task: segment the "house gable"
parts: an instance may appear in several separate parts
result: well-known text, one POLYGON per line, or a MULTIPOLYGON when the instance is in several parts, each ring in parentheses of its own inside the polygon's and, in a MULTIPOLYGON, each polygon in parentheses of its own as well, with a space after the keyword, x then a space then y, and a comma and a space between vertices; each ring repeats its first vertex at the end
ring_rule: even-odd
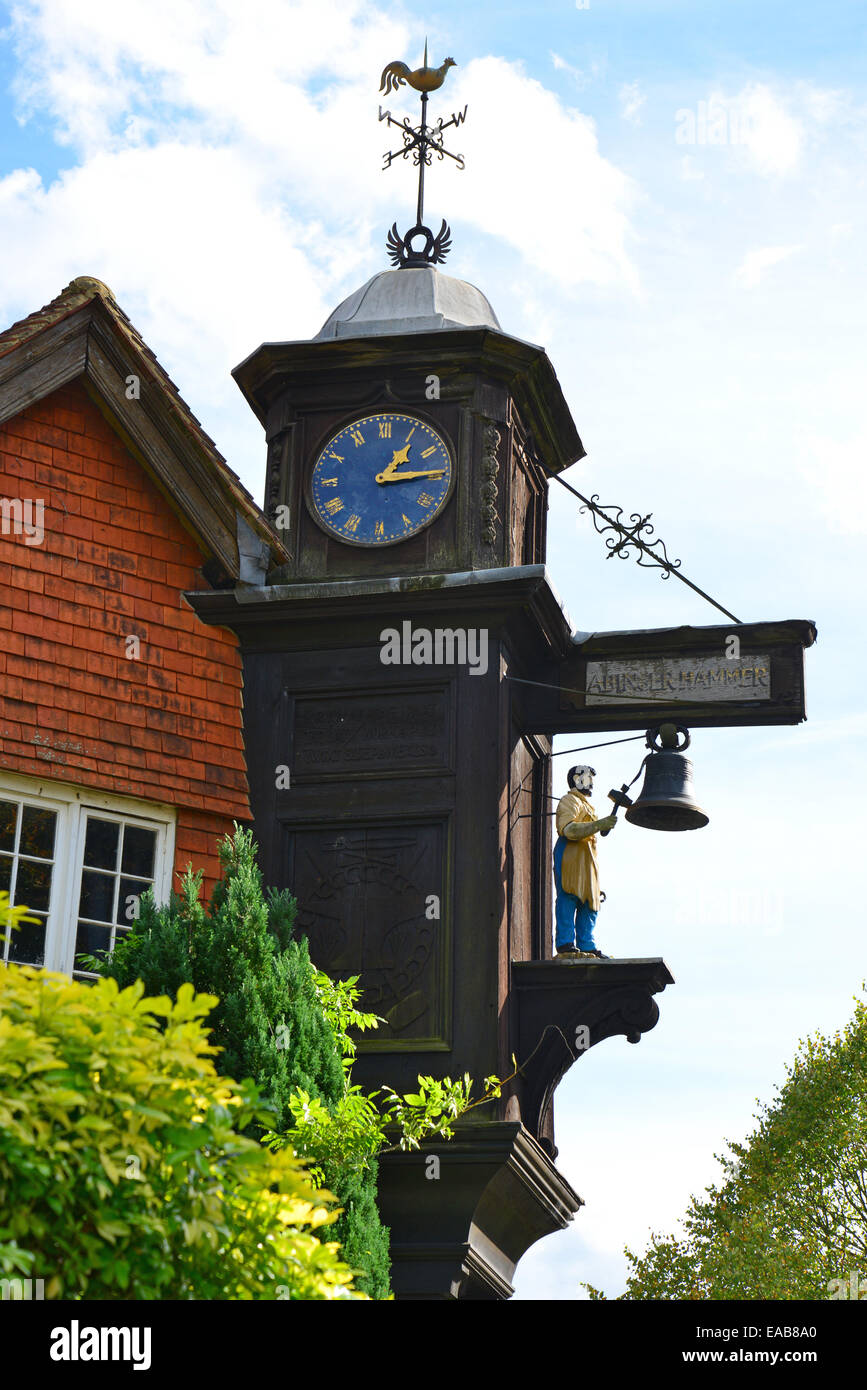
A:
POLYGON ((0 581, 9 598, 0 613, 4 697, 0 722, 0 768, 179 806, 198 813, 201 821, 249 816, 241 723, 241 667, 235 636, 224 629, 204 628, 183 597, 183 591, 211 588, 201 574, 202 555, 157 489, 101 415, 80 383, 62 388, 0 426, 0 495, 43 502, 44 539, 31 545, 25 533, 0 535, 0 581))
POLYGON ((69 794, 129 799, 173 817, 174 868, 203 867, 206 892, 219 872, 216 844, 236 820, 250 819, 242 727, 242 667, 235 634, 200 623, 183 594, 258 578, 284 553, 280 541, 190 412, 151 353, 99 281, 80 280, 38 312, 0 336, 0 778, 32 780, 32 797, 69 794), (138 392, 127 393, 130 376, 138 392))
POLYGON ((80 276, 50 304, 0 334, 0 423, 12 418, 60 388, 79 379, 137 461, 147 471, 209 559, 209 572, 216 583, 262 582, 270 566, 288 559, 283 543, 202 428, 169 377, 101 281, 80 276))

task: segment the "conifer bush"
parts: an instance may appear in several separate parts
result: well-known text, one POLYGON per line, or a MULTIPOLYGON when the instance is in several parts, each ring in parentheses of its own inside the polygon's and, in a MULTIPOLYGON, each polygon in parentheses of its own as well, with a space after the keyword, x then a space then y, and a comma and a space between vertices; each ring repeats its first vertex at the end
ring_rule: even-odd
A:
MULTIPOLYGON (((265 1122, 250 1122, 250 1137, 290 1130, 295 1123, 292 1102, 301 1096, 325 1116, 332 1115, 344 1101, 349 1081, 341 1032, 335 1030, 322 1004, 321 986, 331 984, 311 965, 306 941, 293 939, 296 904, 288 892, 264 891, 252 834, 237 827, 233 837, 225 839, 220 848, 223 875, 207 908, 200 902, 201 874, 187 870, 180 895, 158 908, 149 893, 142 898, 139 920, 105 963, 90 962, 125 988, 141 979, 148 994, 174 996, 182 983, 219 997, 210 1019, 219 1072, 253 1079, 271 1110, 265 1122)), ((362 1151, 347 1163, 345 1154, 322 1155, 309 1150, 318 1177, 343 1208, 330 1233, 342 1245, 343 1257, 357 1273, 356 1286, 373 1299, 389 1297, 388 1231, 381 1223, 376 1203, 377 1167, 375 1157, 362 1151)))

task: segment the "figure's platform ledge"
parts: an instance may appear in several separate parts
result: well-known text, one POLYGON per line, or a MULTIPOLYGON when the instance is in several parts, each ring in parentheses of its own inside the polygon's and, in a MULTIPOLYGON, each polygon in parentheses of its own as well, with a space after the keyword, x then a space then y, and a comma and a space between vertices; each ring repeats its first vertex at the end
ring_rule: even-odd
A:
POLYGON ((674 984, 674 978, 664 959, 660 957, 640 958, 620 958, 614 957, 604 960, 565 956, 556 956, 548 960, 524 961, 512 960, 512 969, 519 972, 523 984, 550 982, 554 984, 564 967, 589 977, 600 971, 608 984, 617 983, 645 982, 654 986, 653 992, 660 992, 668 984, 674 984))

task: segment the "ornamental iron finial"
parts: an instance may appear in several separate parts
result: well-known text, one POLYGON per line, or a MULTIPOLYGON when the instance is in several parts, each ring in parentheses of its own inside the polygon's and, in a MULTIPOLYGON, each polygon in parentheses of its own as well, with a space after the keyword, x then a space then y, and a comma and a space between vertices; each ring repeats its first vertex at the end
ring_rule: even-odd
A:
POLYGON ((382 73, 380 91, 387 94, 406 84, 421 94, 421 122, 416 128, 411 125, 409 117, 399 120, 394 119, 389 111, 379 108, 379 119, 401 130, 403 148, 385 154, 383 168, 389 168, 396 158, 411 158, 419 171, 416 222, 401 238, 395 221, 387 238, 388 255, 395 267, 410 268, 439 263, 444 260, 451 246, 451 231, 443 218, 439 233, 435 234, 424 223, 424 172, 435 154, 441 160, 447 155, 461 169, 465 168, 463 157, 444 148, 443 132, 452 126, 459 127, 466 118, 466 106, 445 122, 441 117, 433 127, 427 124, 427 94, 442 87, 450 67, 456 66, 454 58, 447 57, 439 68, 429 68, 426 39, 423 65, 412 72, 404 62, 394 61, 387 64, 382 73))

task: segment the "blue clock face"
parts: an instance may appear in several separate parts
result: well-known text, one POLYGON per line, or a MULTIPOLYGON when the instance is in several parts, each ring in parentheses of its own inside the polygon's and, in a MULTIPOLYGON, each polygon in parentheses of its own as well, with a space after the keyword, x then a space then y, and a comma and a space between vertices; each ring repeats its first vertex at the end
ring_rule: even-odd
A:
POLYGON ((345 542, 365 546, 391 545, 417 533, 439 514, 449 494, 453 473, 452 455, 440 435, 428 424, 410 415, 389 412, 365 416, 344 427, 323 447, 313 468, 309 494, 314 515, 327 532, 345 542))

